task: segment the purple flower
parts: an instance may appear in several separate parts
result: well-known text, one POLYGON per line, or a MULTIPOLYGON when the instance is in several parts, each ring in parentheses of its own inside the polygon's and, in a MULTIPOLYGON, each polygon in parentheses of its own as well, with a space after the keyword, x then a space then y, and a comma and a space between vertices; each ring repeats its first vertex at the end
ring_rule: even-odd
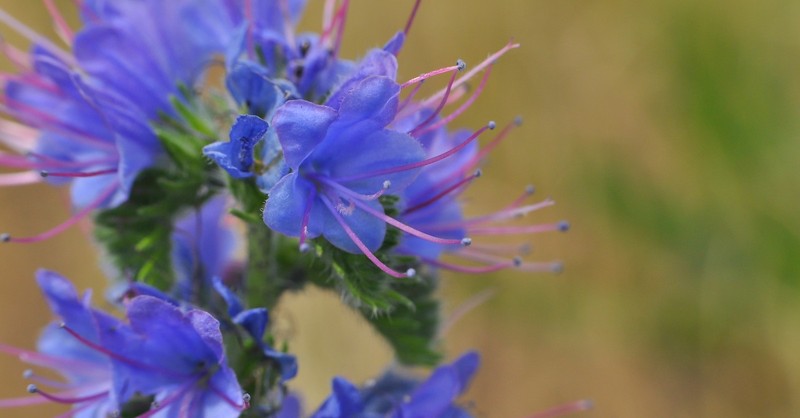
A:
MULTIPOLYGON (((71 413, 78 418, 87 418, 110 415, 119 409, 112 393, 112 369, 110 359, 104 354, 76 339, 65 331, 58 323, 53 323, 46 328, 40 337, 37 345, 38 353, 0 345, 0 351, 17 356, 23 361, 32 365, 50 369, 63 377, 63 382, 44 377, 31 370, 26 372, 26 377, 36 384, 29 385, 29 391, 41 395, 35 397, 0 400, 0 407, 8 407, 30 405, 48 402, 54 402, 73 405, 71 413)), ((98 317, 108 325, 121 325, 116 319, 89 307, 91 293, 88 292, 81 298, 71 283, 63 277, 51 271, 40 270, 35 277, 52 311, 60 318, 60 322, 81 334, 85 340, 95 344, 100 344, 102 330, 98 324, 98 317)))
POLYGON ((2 50, 18 68, 19 74, 6 81, 3 113, 19 121, 4 120, 0 125, 0 140, 22 156, 0 154, 0 165, 30 171, 0 176, 0 185, 29 183, 37 180, 36 172, 56 184, 72 179, 72 203, 79 210, 72 219, 48 232, 32 238, 12 238, 4 235, 5 241, 29 242, 47 238, 62 231, 96 208, 114 207, 126 200, 138 173, 154 164, 162 149, 151 126, 163 116, 175 115, 170 99, 178 94, 180 86, 192 86, 201 75, 214 54, 223 52, 232 38, 237 21, 232 4, 225 0, 178 0, 166 2, 155 0, 116 2, 93 0, 81 2, 82 28, 74 34, 55 7, 50 8, 56 28, 73 51, 67 52, 1 10, 0 20, 35 43, 30 58, 8 45, 2 50))
MULTIPOLYGON (((468 387, 471 380, 479 365, 480 359, 477 353, 469 352, 450 364, 441 366, 434 370, 428 378, 422 381, 394 371, 389 371, 379 378, 360 388, 340 377, 334 378, 332 384, 332 393, 309 418, 468 418, 472 416, 454 402, 468 387)), ((281 418, 300 418, 299 408, 292 404, 281 412, 281 418)))
MULTIPOLYGON (((139 417, 177 417, 182 416, 224 418, 237 417, 247 406, 233 370, 228 366, 225 356, 219 322, 209 314, 195 308, 185 312, 173 305, 160 299, 148 296, 138 296, 131 300, 127 308, 128 325, 115 328, 103 334, 102 347, 111 359, 114 379, 114 395, 122 402, 127 402, 135 397, 152 395, 155 399, 151 409, 139 417)), ((76 331, 68 328, 69 332, 79 339, 84 340, 76 331)))

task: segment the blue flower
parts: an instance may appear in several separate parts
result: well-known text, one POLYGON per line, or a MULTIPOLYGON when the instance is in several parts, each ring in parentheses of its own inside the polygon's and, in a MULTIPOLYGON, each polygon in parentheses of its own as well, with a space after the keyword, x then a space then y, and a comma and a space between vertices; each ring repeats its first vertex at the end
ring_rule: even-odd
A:
MULTIPOLYGON (((140 396, 154 396, 154 403, 150 410, 140 417, 175 417, 182 416, 223 418, 227 417, 236 418, 246 406, 240 386, 232 369, 227 365, 219 322, 208 313, 197 309, 191 309, 185 312, 173 305, 160 299, 148 296, 138 296, 131 300, 127 307, 128 326, 108 328, 106 324, 100 324, 109 331, 103 334, 102 345, 111 358, 114 375, 114 395, 123 403, 140 396)), ((69 330, 76 337, 81 338, 75 331, 69 330)))
MULTIPOLYGON (((0 13, 0 20, 30 38, 34 45, 31 57, 32 67, 18 61, 19 73, 6 82, 3 113, 21 122, 4 121, 0 126, 2 141, 23 156, 0 156, 0 165, 38 172, 56 184, 72 178, 72 203, 80 211, 65 224, 32 239, 14 238, 10 240, 24 242, 48 238, 73 224, 96 208, 114 207, 125 201, 139 172, 153 165, 163 153, 152 127, 164 115, 175 115, 171 102, 181 86, 193 86, 216 53, 224 52, 242 18, 228 0, 193 0, 118 2, 92 0, 82 2, 83 27, 74 35, 60 15, 54 15, 54 20, 73 52, 67 52, 31 30, 6 13, 0 13)), ((35 181, 37 177, 14 173, 0 179, 0 184, 17 184, 35 181)))
MULTIPOLYGON (((109 357, 69 335, 58 323, 53 323, 46 328, 40 337, 37 346, 39 352, 31 352, 0 344, 0 351, 18 356, 21 360, 32 365, 50 369, 63 377, 65 382, 53 380, 38 374, 31 370, 26 372, 26 377, 36 384, 30 385, 28 390, 41 396, 27 398, 0 400, 0 407, 24 406, 47 402, 54 402, 73 405, 71 413, 78 418, 88 418, 111 415, 118 410, 117 404, 112 394, 112 369, 109 357), (52 391, 43 389, 50 386, 52 391)), ((65 278, 51 271, 39 270, 35 276, 52 311, 60 318, 60 322, 73 329, 94 344, 100 344, 102 330, 98 326, 98 318, 102 318, 106 324, 121 325, 116 319, 91 308, 89 304, 91 294, 87 292, 83 297, 79 296, 73 285, 65 278)))
MULTIPOLYGON (((473 376, 479 366, 480 360, 478 353, 470 352, 463 355, 452 363, 438 367, 424 382, 394 371, 389 371, 379 378, 360 388, 340 377, 334 378, 332 384, 332 393, 309 418, 468 418, 472 416, 455 403, 458 397, 466 391, 473 376)), ((300 418, 299 409, 293 403, 288 408, 283 410, 280 418, 300 418)))
POLYGON ((307 239, 322 235, 335 246, 352 253, 362 252, 388 273, 401 278, 406 275, 390 270, 372 254, 382 243, 386 229, 385 215, 378 199, 382 194, 400 190, 413 180, 418 170, 412 165, 424 159, 424 152, 418 141, 406 134, 384 128, 395 118, 400 87, 395 81, 396 63, 393 55, 375 49, 361 63, 358 71, 330 96, 323 106, 303 100, 289 101, 276 111, 272 126, 279 138, 285 159, 292 172, 284 177, 271 189, 264 211, 264 221, 272 229, 287 235, 300 237, 301 247, 307 239))

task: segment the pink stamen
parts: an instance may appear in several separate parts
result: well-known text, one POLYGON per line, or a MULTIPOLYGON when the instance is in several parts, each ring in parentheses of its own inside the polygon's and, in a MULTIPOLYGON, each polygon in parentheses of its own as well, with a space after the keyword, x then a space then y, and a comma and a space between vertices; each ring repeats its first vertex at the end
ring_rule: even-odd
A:
POLYGON ((0 174, 0 187, 9 186, 16 186, 33 184, 41 181, 41 176, 36 172, 30 171, 32 172, 11 173, 7 174, 0 174))
MULTIPOLYGON (((562 262, 525 262, 519 257, 513 257, 511 261, 515 270, 540 273, 547 272, 557 273, 564 269, 562 262)), ((510 260, 505 257, 499 257, 492 254, 486 253, 477 248, 473 249, 465 249, 458 251, 451 252, 451 254, 468 260, 483 263, 506 263, 510 260)))
POLYGON ((341 8, 341 16, 339 20, 335 42, 333 50, 333 56, 338 57, 341 46, 343 39, 343 35, 347 17, 349 8, 349 0, 343 0, 341 8))
POLYGON ((7 57, 18 70, 26 70, 30 69, 30 57, 24 52, 20 50, 12 45, 7 43, 4 38, 0 37, 0 52, 7 57))
POLYGON ((430 165, 442 160, 458 152, 480 136, 484 131, 494 129, 496 125, 493 121, 489 123, 472 134, 472 135, 456 146, 445 152, 434 157, 429 158, 425 160, 392 168, 386 169, 335 179, 335 181, 339 182, 359 180, 406 171, 430 165))
POLYGON ((333 17, 335 6, 336 0, 326 0, 323 9, 323 13, 322 28, 327 28, 331 25, 333 17))
POLYGON ((325 195, 320 195, 321 199, 327 207, 336 220, 344 230, 347 235, 365 256, 382 271, 391 276, 397 278, 406 278, 415 276, 415 271, 411 269, 403 273, 393 270, 376 257, 366 246, 347 224, 329 199, 325 195))
POLYGON ((72 56, 49 40, 21 22, 9 14, 0 7, 0 21, 33 43, 47 48, 52 53, 57 56, 63 61, 67 63, 74 64, 74 60, 72 56))
MULTIPOLYGON (((454 84, 453 88, 459 87, 470 79, 476 74, 495 62, 499 58, 510 50, 518 47, 521 45, 510 42, 497 52, 491 55, 485 60, 457 80, 454 84)), ((421 103, 421 107, 431 107, 433 103, 438 102, 444 94, 444 90, 439 91, 421 103)))
POLYGON ((10 100, 6 95, 6 106, 0 106, 0 110, 6 114, 37 128, 59 134, 68 136, 70 140, 97 148, 116 151, 116 147, 114 144, 93 136, 75 127, 70 126, 55 118, 55 117, 28 105, 14 100, 10 100), (7 105, 15 106, 13 108, 7 105))
POLYGON ((579 401, 568 404, 555 407, 548 410, 531 415, 529 418, 554 418, 577 412, 589 410, 593 408, 593 402, 586 400, 579 401))
POLYGON ((9 168, 26 169, 32 169, 36 167, 36 164, 28 159, 22 156, 9 154, 0 152, 0 166, 9 168))
POLYGON ((5 408, 11 408, 27 406, 36 405, 40 405, 49 402, 49 400, 43 397, 39 396, 30 396, 26 397, 6 399, 0 399, 0 409, 5 408))
POLYGON ((414 21, 420 5, 421 4, 421 0, 416 0, 415 4, 404 28, 404 34, 408 34, 412 25, 414 21))
POLYGON ((101 369, 97 364, 85 361, 51 356, 33 351, 25 350, 3 344, 0 344, 0 352, 16 356, 22 361, 26 363, 38 366, 56 369, 63 368, 74 368, 78 369, 99 371, 101 369))
POLYGON ((25 379, 41 384, 56 388, 65 389, 72 389, 76 386, 74 384, 66 383, 54 380, 37 374, 31 370, 26 370, 23 376, 25 379))
POLYGON ((437 267, 461 273, 474 274, 483 274, 495 272, 515 266, 515 261, 506 261, 492 265, 484 266, 465 266, 424 258, 422 260, 427 264, 437 267))
POLYGON ((490 74, 491 74, 492 65, 489 65, 486 69, 479 85, 470 97, 456 110, 447 116, 432 124, 418 132, 419 135, 441 128, 454 120, 469 108, 477 99, 480 96, 484 89, 490 74))
POLYGON ((89 172, 53 172, 42 170, 39 174, 43 177, 65 177, 78 178, 93 177, 105 175, 116 174, 118 170, 115 168, 110 168, 112 169, 107 169, 89 172))
POLYGON ((116 360, 127 364, 136 367, 157 372, 169 376, 183 378, 191 377, 195 375, 189 374, 179 373, 159 367, 157 367, 128 358, 111 351, 88 339, 78 333, 70 327, 65 324, 62 324, 62 328, 84 345, 98 352, 116 360))
POLYGON ((344 18, 344 14, 346 13, 346 6, 348 5, 344 2, 336 11, 333 17, 330 21, 328 25, 324 27, 322 32, 320 35, 320 43, 326 44, 330 47, 333 47, 330 44, 330 37, 334 30, 338 28, 337 25, 341 26, 341 22, 344 18))
MULTIPOLYGON (((453 72, 451 77, 447 85, 446 89, 445 94, 437 107, 427 118, 408 133, 412 137, 418 138, 425 126, 435 119, 441 112, 448 100, 450 95, 451 89, 456 77, 457 72, 453 72)), ((459 66, 462 67, 464 66, 460 65, 464 62, 459 60, 459 66)))
MULTIPOLYGON (((456 190, 463 190, 466 185, 481 176, 481 172, 478 171, 473 174, 464 178, 447 188, 430 198, 418 204, 406 209, 402 214, 405 215, 426 207, 432 204, 456 190)), ((431 194, 427 192, 422 194, 424 195, 431 194)))
POLYGON ((548 207, 552 206, 556 203, 551 199, 546 199, 541 202, 521 207, 510 206, 502 210, 486 215, 471 218, 459 224, 462 225, 477 225, 488 222, 492 222, 506 220, 520 217, 532 212, 548 207))
POLYGON ((401 85, 401 89, 417 83, 423 82, 423 81, 438 75, 452 72, 456 72, 464 69, 465 65, 461 60, 455 65, 442 68, 422 74, 409 80, 401 85))
POLYGON ((324 176, 312 175, 308 178, 322 182, 324 184, 342 192, 353 198, 360 200, 369 201, 375 200, 382 196, 391 185, 388 181, 384 182, 384 187, 379 191, 369 195, 357 193, 345 187, 333 180, 324 176))
POLYGON ((55 236, 63 232, 73 225, 77 223, 87 216, 92 211, 98 207, 114 193, 118 186, 118 182, 113 182, 110 187, 103 191, 98 198, 89 204, 63 223, 47 231, 32 237, 26 237, 20 238, 12 237, 7 234, 0 234, 0 241, 19 243, 33 243, 45 240, 55 236))
POLYGON ((471 244, 470 238, 452 239, 436 237, 418 230, 395 219, 383 213, 379 212, 358 200, 353 200, 354 204, 369 214, 383 221, 388 224, 393 226, 408 234, 437 244, 446 245, 462 245, 466 246, 471 244))
POLYGON ((78 397, 65 397, 65 394, 52 394, 41 390, 34 385, 29 385, 28 390, 31 393, 36 393, 53 402, 64 404, 74 404, 96 400, 109 396, 109 392, 105 391, 95 394, 78 397))
POLYGON ((521 125, 521 118, 517 118, 512 122, 508 123, 486 146, 482 147, 479 151, 465 166, 468 170, 476 166, 494 149, 508 136, 512 129, 521 125))
POLYGON ((532 185, 527 185, 523 193, 508 205, 506 209, 512 209, 520 206, 528 197, 532 196, 535 192, 535 187, 532 185))
POLYGON ((99 16, 92 10, 87 7, 86 6, 83 0, 72 0, 73 3, 85 14, 94 21, 97 22, 101 20, 99 16))
POLYGON ((55 25, 57 33, 67 45, 72 45, 74 37, 74 33, 67 23, 66 20, 59 10, 55 5, 52 0, 43 0, 46 7, 55 25))
POLYGON ((565 232, 569 227, 567 223, 563 222, 556 223, 542 224, 537 225, 502 227, 475 227, 469 229, 470 233, 476 235, 508 235, 531 234, 554 231, 560 231, 565 232))
POLYGON ((397 111, 398 115, 402 112, 403 109, 405 109, 415 96, 421 88, 424 83, 424 80, 419 81, 414 88, 409 94, 400 104, 397 111))
POLYGON ((464 302, 453 311, 445 321, 438 331, 439 338, 444 337, 451 328, 465 316, 472 311, 486 302, 493 297, 495 293, 494 289, 489 288, 471 297, 466 301, 464 302))
POLYGON ((92 403, 85 403, 85 404, 75 407, 68 411, 53 418, 72 418, 79 413, 84 410, 94 406, 94 404, 92 403))
POLYGON ((37 130, 19 123, 7 120, 0 120, 0 143, 2 143, 18 153, 24 153, 31 149, 35 146, 39 134, 37 130))

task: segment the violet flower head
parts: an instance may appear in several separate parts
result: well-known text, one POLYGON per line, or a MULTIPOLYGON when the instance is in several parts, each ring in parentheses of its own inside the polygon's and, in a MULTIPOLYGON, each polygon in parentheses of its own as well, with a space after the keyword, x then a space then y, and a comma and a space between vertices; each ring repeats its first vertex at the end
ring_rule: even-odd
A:
MULTIPOLYGON (((79 418, 89 418, 111 415, 119 409, 112 392, 112 365, 107 356, 79 341, 64 331, 59 323, 53 323, 46 327, 39 339, 36 353, 0 344, 0 351, 17 356, 23 361, 34 366, 50 369, 63 377, 63 381, 55 380, 39 374, 32 370, 26 371, 25 375, 32 383, 27 390, 39 396, 24 398, 0 400, 0 408, 15 407, 51 402, 72 405, 71 416, 79 418)), ((51 309, 59 318, 61 323, 81 333, 87 341, 98 344, 102 338, 97 318, 101 317, 107 325, 119 324, 117 320, 88 306, 91 294, 87 292, 83 297, 79 296, 73 285, 65 278, 51 271, 39 270, 35 276, 51 309)))
MULTIPOLYGON (((340 377, 334 378, 332 384, 332 393, 309 418, 468 418, 473 416, 455 403, 458 397, 466 391, 480 363, 479 355, 473 351, 463 355, 452 363, 441 366, 434 370, 428 378, 422 381, 395 371, 388 371, 378 379, 370 382, 360 388, 340 377)), ((300 410, 291 402, 287 409, 278 414, 282 418, 300 418, 300 410)))
POLYGON ((17 68, 18 73, 5 81, 3 104, 0 111, 8 117, 0 122, 0 142, 21 155, 0 154, 0 165, 24 171, 0 175, 0 186, 32 183, 45 178, 55 184, 72 180, 72 203, 79 211, 62 225, 35 237, 23 238, 4 236, 6 241, 29 242, 48 238, 64 230, 97 208, 110 208, 125 202, 138 173, 154 164, 163 152, 152 127, 163 115, 175 115, 171 102, 181 86, 192 86, 215 54, 223 52, 237 24, 226 0, 193 1, 189 0, 121 2, 88 0, 79 3, 83 25, 77 32, 72 30, 54 4, 46 2, 57 31, 72 51, 66 51, 0 9, 0 22, 28 38, 34 45, 30 56, 5 43, 0 50, 17 68))
POLYGON ((126 314, 129 323, 111 328, 101 322, 101 327, 107 330, 102 337, 101 345, 93 344, 77 331, 68 327, 64 328, 78 340, 106 355, 111 359, 113 373, 113 392, 121 404, 152 396, 153 400, 148 409, 138 416, 142 418, 151 417, 175 417, 184 416, 217 418, 238 417, 247 406, 247 397, 243 395, 233 370, 228 366, 225 356, 219 322, 206 312, 196 309, 185 311, 159 298, 148 296, 137 296, 129 302, 126 314))

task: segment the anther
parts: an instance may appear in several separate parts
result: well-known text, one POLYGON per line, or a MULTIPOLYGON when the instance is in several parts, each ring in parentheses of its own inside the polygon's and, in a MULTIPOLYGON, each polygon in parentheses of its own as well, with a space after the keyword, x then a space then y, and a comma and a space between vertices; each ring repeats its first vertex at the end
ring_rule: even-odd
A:
POLYGON ((517 256, 512 259, 512 262, 514 267, 518 267, 522 266, 523 262, 522 258, 517 256))
POLYGON ((409 278, 411 278, 415 276, 416 274, 416 270, 412 268, 409 268, 406 272, 406 276, 409 278))
POLYGON ((516 116, 514 119, 514 123, 516 126, 520 126, 523 124, 523 120, 522 116, 516 116))
POLYGON ((463 71, 467 68, 467 64, 461 59, 456 60, 456 64, 458 71, 463 71))
POLYGON ((387 190, 388 189, 391 187, 391 183, 392 184, 390 180, 385 180, 383 183, 383 189, 387 190))
POLYGON ((480 178, 482 175, 482 171, 481 169, 477 169, 474 174, 474 178, 480 178))
POLYGON ((487 126, 489 130, 494 130, 496 127, 496 122, 494 121, 490 121, 487 126))
POLYGON ((527 185, 525 189, 525 193, 528 195, 532 195, 535 194, 536 189, 534 185, 527 185))
POLYGON ((39 175, 43 178, 45 178, 49 176, 49 172, 46 170, 41 170, 39 173, 39 175))
POLYGON ((570 223, 566 221, 562 221, 558 223, 557 227, 559 231, 564 232, 568 231, 570 227, 570 223))
POLYGON ((468 237, 466 237, 461 240, 461 245, 465 246, 470 246, 472 243, 472 239, 468 237))
POLYGON ((559 274, 563 272, 564 268, 564 266, 562 262, 556 262, 554 263, 553 264, 551 270, 554 274, 559 274))
POLYGON ((0 235, 0 242, 10 242, 11 238, 10 234, 8 233, 3 233, 1 234, 0 235))
POLYGON ((34 384, 29 384, 26 389, 27 392, 31 394, 34 394, 39 392, 38 387, 34 384))
POLYGON ((308 252, 311 248, 311 246, 307 243, 304 242, 299 245, 299 251, 302 253, 304 253, 308 252))
POLYGON ((23 378, 26 379, 30 379, 34 374, 33 370, 29 369, 25 369, 27 370, 23 371, 23 378))

